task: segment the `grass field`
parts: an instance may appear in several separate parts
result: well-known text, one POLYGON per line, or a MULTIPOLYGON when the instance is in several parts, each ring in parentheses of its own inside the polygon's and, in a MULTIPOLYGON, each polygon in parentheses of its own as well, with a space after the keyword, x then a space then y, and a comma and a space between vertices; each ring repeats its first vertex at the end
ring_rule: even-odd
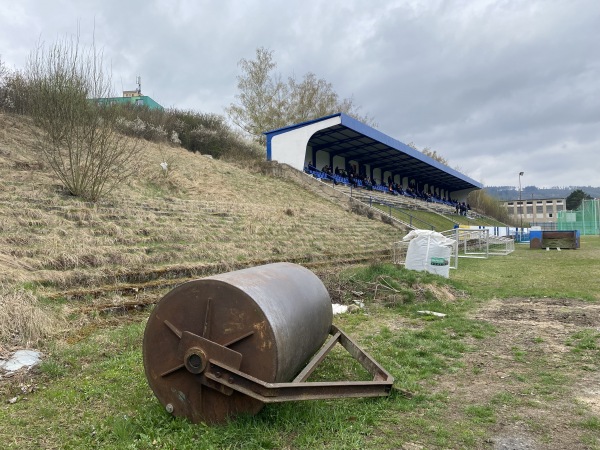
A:
MULTIPOLYGON (((0 378, 0 444, 11 449, 115 448, 206 449, 331 449, 465 449, 498 448, 599 449, 600 440, 600 237, 582 237, 580 250, 556 251, 531 250, 519 244, 513 254, 486 259, 461 259, 449 279, 388 265, 391 243, 401 239, 405 231, 351 212, 294 184, 255 170, 148 142, 138 177, 100 204, 87 204, 65 194, 30 149, 29 126, 21 119, 0 114, 0 350, 0 358, 26 345, 43 351, 43 364, 34 370, 0 378), (308 265, 323 280, 333 301, 349 304, 358 299, 365 308, 333 318, 334 324, 348 333, 396 378, 394 391, 386 398, 294 402, 268 405, 256 416, 240 417, 225 425, 209 426, 172 418, 155 398, 146 381, 142 363, 142 338, 151 306, 175 285, 191 278, 273 261, 292 261, 308 265), (169 151, 174 172, 163 178, 158 165, 169 151), (419 314, 420 309, 442 312, 445 318, 419 314), (374 263, 356 263, 368 258, 374 263)), ((334 351, 310 380, 365 378, 363 372, 342 352, 334 351)))
MULTIPOLYGON (((10 394, 20 397, 16 403, 2 405, 0 439, 10 448, 490 448, 498 442, 533 442, 541 448, 600 448, 600 432, 598 383, 600 371, 599 267, 600 239, 587 236, 579 250, 546 252, 518 246, 514 254, 482 260, 462 259, 449 280, 388 265, 362 266, 320 274, 332 292, 343 292, 341 299, 360 291, 366 309, 336 317, 334 323, 354 337, 395 376, 397 389, 389 398, 296 402, 266 406, 257 416, 243 417, 222 426, 194 425, 182 419, 172 419, 153 396, 144 377, 141 356, 141 341, 147 311, 124 317, 100 317, 85 330, 75 330, 49 346, 48 355, 37 376, 24 378, 10 394), (443 320, 415 313, 424 308, 448 315, 443 320)), ((354 376, 355 367, 337 354, 315 375, 318 380, 354 376)))

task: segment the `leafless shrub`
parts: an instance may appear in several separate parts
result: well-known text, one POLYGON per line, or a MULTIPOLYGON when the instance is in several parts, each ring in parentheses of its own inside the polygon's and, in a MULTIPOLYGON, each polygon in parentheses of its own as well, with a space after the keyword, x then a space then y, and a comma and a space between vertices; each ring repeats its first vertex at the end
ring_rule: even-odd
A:
POLYGON ((365 216, 370 219, 374 219, 374 213, 372 209, 363 204, 358 201, 352 201, 350 205, 350 211, 356 214, 365 216))
POLYGON ((0 88, 0 109, 10 113, 22 114, 27 114, 27 106, 29 102, 28 97, 28 88, 26 79, 22 74, 17 72, 7 74, 1 87, 0 88))
POLYGON ((467 201, 474 210, 485 215, 493 217, 499 221, 508 224, 513 222, 511 218, 508 214, 508 210, 495 198, 490 195, 484 189, 470 192, 467 198, 467 201))
POLYGON ((46 49, 42 44, 32 53, 25 73, 29 94, 28 109, 36 124, 42 131, 36 146, 41 155, 71 194, 92 201, 96 201, 132 175, 138 152, 137 141, 129 139, 118 131, 119 109, 109 105, 98 106, 97 99, 110 97, 110 78, 103 69, 102 54, 93 46, 87 50, 81 48, 77 38, 58 42, 46 49))
POLYGON ((2 86, 4 82, 4 79, 7 73, 7 70, 1 58, 1 54, 0 57, 0 86, 2 86))
POLYGON ((391 225, 395 224, 394 223, 393 219, 390 216, 382 214, 381 217, 381 221, 386 224, 391 225))
POLYGON ((7 81, 8 71, 0 56, 0 108, 5 110, 9 110, 7 85, 7 81))

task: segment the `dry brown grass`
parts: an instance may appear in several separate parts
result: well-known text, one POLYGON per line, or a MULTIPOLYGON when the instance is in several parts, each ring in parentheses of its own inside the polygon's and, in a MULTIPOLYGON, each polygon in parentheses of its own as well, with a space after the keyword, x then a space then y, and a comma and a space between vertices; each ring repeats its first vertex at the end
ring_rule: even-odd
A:
POLYGON ((42 340, 51 336, 62 330, 66 323, 62 311, 55 308, 42 307, 35 296, 30 292, 23 289, 15 289, 0 285, 0 343, 10 346, 21 347, 26 347, 37 344, 42 340))
POLYGON ((44 290, 61 290, 142 279, 144 274, 170 267, 187 267, 212 265, 233 266, 254 261, 316 259, 356 255, 387 250, 399 236, 398 229, 353 214, 287 181, 271 177, 179 148, 144 141, 139 173, 135 178, 112 193, 110 198, 95 204, 87 203, 64 192, 47 167, 40 163, 33 151, 30 126, 22 118, 0 114, 0 268, 6 281, 16 285, 26 282, 41 284, 44 290), (166 177, 159 164, 168 158, 172 169, 166 177))

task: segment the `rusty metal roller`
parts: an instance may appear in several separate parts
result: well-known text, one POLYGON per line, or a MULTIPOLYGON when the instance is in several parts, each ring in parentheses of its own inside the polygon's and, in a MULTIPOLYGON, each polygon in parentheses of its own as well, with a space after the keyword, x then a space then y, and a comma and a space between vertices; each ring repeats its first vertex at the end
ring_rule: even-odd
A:
POLYGON ((362 351, 340 331, 332 327, 332 311, 330 297, 320 279, 305 267, 289 263, 275 263, 209 277, 185 283, 172 290, 161 299, 149 317, 143 340, 143 354, 145 371, 150 387, 169 413, 187 418, 194 422, 218 423, 238 414, 255 414, 268 402, 333 397, 387 395, 393 381, 392 377, 367 356, 358 360, 374 377, 375 389, 362 383, 304 383, 306 379, 335 343, 340 341, 357 359, 362 351), (308 361, 320 349, 318 361, 308 361), (334 334, 327 345, 323 346, 329 334, 334 334))

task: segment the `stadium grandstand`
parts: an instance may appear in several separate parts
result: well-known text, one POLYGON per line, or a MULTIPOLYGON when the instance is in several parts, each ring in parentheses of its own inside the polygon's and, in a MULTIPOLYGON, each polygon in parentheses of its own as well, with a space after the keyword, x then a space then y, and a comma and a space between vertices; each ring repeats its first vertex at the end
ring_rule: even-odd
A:
POLYGON ((338 113, 317 119, 265 132, 267 140, 267 159, 288 165, 332 184, 373 191, 399 197, 416 199, 453 208, 458 212, 466 214, 467 208, 466 199, 469 192, 483 188, 482 184, 455 170, 355 119, 342 113, 338 113))

